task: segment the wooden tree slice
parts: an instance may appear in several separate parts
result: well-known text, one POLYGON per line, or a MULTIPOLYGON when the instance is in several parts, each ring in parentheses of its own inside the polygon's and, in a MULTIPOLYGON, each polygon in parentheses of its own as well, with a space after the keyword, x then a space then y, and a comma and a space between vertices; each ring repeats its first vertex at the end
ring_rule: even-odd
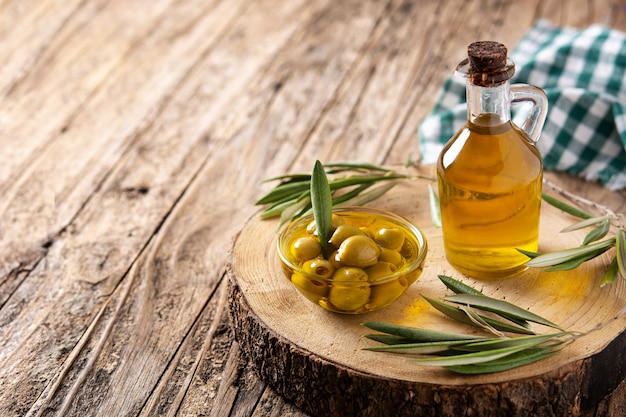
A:
MULTIPOLYGON (((319 416, 458 416, 462 415, 533 416, 577 416, 591 413, 603 397, 611 393, 623 379, 626 369, 626 337, 623 332, 626 320, 620 313, 626 304, 626 290, 623 280, 604 287, 599 287, 604 272, 614 253, 614 249, 572 271, 547 273, 533 268, 516 277, 504 280, 478 281, 463 276, 450 267, 445 258, 441 230, 432 226, 428 204, 428 181, 417 181, 399 185, 382 199, 372 204, 407 217, 423 230, 428 240, 429 250, 423 274, 413 286, 393 304, 379 311, 360 315, 344 315, 328 312, 301 296, 281 271, 275 250, 278 222, 251 218, 234 240, 229 267, 231 287, 231 315, 236 338, 244 355, 262 379, 283 396, 307 412, 319 416), (567 329, 589 332, 557 354, 539 362, 502 373, 473 376, 460 376, 444 369, 414 365, 405 356, 367 351, 361 348, 377 344, 363 336, 372 332, 360 324, 366 321, 381 321, 437 330, 467 332, 472 330, 445 317, 421 298, 420 294, 440 298, 450 293, 437 277, 438 273, 449 275, 477 288, 488 295, 509 301, 537 313, 567 329)), ((579 245, 586 231, 559 233, 576 220, 545 204, 542 208, 540 251, 550 251, 579 245)), ((542 333, 550 329, 535 328, 542 333)))

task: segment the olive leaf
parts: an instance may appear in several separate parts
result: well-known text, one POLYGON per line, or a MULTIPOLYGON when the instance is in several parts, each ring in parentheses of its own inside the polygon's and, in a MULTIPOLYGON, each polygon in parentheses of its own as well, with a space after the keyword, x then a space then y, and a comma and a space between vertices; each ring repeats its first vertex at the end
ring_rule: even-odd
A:
POLYGON ((483 295, 461 294, 445 297, 444 300, 459 304, 466 305, 479 309, 495 313, 502 317, 536 323, 562 330, 562 328, 554 323, 540 316, 506 301, 487 297, 483 295))
MULTIPOLYGON (((556 267, 561 266, 561 268, 553 268, 552 271, 573 269, 571 264, 567 263, 573 261, 586 261, 595 258, 615 245, 615 238, 609 238, 609 239, 578 247, 551 252, 543 254, 531 254, 532 259, 525 264, 530 267, 556 267)), ((531 252, 519 251, 528 255, 531 252)))
MULTIPOLYGON (((364 205, 381 197, 403 180, 420 178, 434 181, 434 178, 417 174, 399 173, 392 169, 369 163, 344 161, 336 161, 323 164, 331 192, 333 207, 350 205, 357 206, 364 205)), ((280 226, 289 221, 310 213, 313 205, 307 199, 310 195, 311 174, 296 173, 277 176, 266 180, 263 182, 278 181, 278 184, 271 189, 255 202, 255 205, 266 206, 259 215, 263 219, 268 219, 280 217, 280 226)))
POLYGON ((456 355, 452 355, 441 357, 415 359, 411 361, 421 365, 432 366, 441 366, 445 367, 454 366, 479 364, 493 361, 527 349, 532 347, 536 347, 541 343, 532 342, 523 344, 495 349, 491 349, 469 353, 464 353, 456 355))
MULTIPOLYGON (((285 212, 292 209, 293 207, 297 206, 299 202, 306 198, 309 199, 306 205, 310 209, 310 184, 307 184, 309 188, 306 192, 302 192, 296 197, 285 200, 281 200, 274 203, 264 210, 261 214, 261 218, 265 219, 274 217, 278 216, 282 217, 285 212)), ((284 220, 289 220, 289 217, 284 220)))
POLYGON ((561 230, 561 232, 568 232, 577 230, 598 224, 606 223, 606 220, 611 220, 606 216, 596 217, 590 218, 567 227, 561 230))
POLYGON ((622 277, 626 280, 626 234, 620 226, 616 233, 616 252, 617 268, 622 277))
POLYGON ((583 245, 586 245, 597 240, 601 239, 607 235, 610 229, 610 219, 606 216, 599 225, 591 230, 585 237, 583 241, 583 245))
POLYGON ((526 334, 535 334, 527 325, 525 326, 514 325, 504 322, 482 315, 473 312, 471 309, 455 307, 443 302, 431 298, 424 295, 420 295, 435 308, 444 314, 460 322, 471 325, 496 334, 502 334, 498 332, 506 332, 526 334))
POLYGON ((593 217, 592 215, 562 201, 545 193, 542 193, 542 200, 566 213, 582 219, 588 219, 593 217))
POLYGON ((478 336, 470 336, 463 334, 451 333, 435 331, 381 322, 367 322, 362 324, 369 329, 392 335, 401 337, 405 339, 413 341, 426 342, 450 341, 473 339, 483 339, 486 337, 478 336))
POLYGON ((393 170, 376 165, 368 163, 348 161, 336 161, 334 162, 326 163, 325 166, 330 169, 327 171, 330 173, 335 173, 349 171, 357 171, 368 172, 375 171, 386 173, 393 173, 393 170))
POLYGON ((581 229, 592 226, 596 226, 585 237, 582 244, 585 245, 602 238, 606 236, 610 229, 610 225, 611 225, 609 216, 605 215, 606 216, 595 217, 587 219, 565 228, 560 231, 563 232, 569 232, 581 229))
POLYGON ((379 198, 397 184, 397 182, 392 182, 390 183, 379 186, 367 192, 361 192, 371 185, 369 184, 365 184, 354 191, 359 191, 353 195, 348 193, 337 198, 334 202, 334 206, 346 206, 350 205, 357 206, 361 206, 366 204, 379 198), (345 197, 349 195, 349 199, 345 197))
POLYGON ((604 285, 613 283, 616 280, 618 273, 617 257, 614 257, 612 261, 606 271, 600 284, 600 286, 604 286, 604 285))
POLYGON ((553 340, 555 336, 564 336, 570 334, 569 332, 562 332, 558 333, 523 336, 512 338, 497 338, 480 341, 473 341, 464 345, 460 345, 457 349, 472 352, 477 352, 487 350, 492 350, 516 346, 525 345, 529 343, 540 344, 553 340))
MULTIPOLYGON (((347 205, 363 205, 379 198, 387 192, 401 180, 417 177, 398 173, 391 169, 367 163, 339 161, 328 163, 322 165, 327 178, 334 206, 347 205), (384 184, 379 187, 371 187, 380 183, 384 184)), ((274 177, 263 182, 278 181, 280 182, 256 201, 254 205, 261 205, 266 206, 259 216, 263 219, 281 217, 280 225, 311 212, 312 208, 310 193, 312 174, 293 173, 274 177)))
POLYGON ((555 344, 541 347, 530 348, 511 354, 507 356, 484 363, 479 364, 451 365, 446 366, 446 369, 461 374, 469 375, 495 373, 500 372, 530 364, 549 357, 559 352, 561 349, 558 348, 562 342, 555 342, 555 344))
MULTIPOLYGON (((443 275, 438 275, 438 278, 445 284, 447 288, 458 294, 483 295, 483 293, 476 289, 459 281, 447 276, 443 275)), ((523 320, 516 319, 512 317, 507 317, 508 320, 521 327, 526 329, 530 329, 530 325, 527 321, 523 320)), ((525 331, 521 330, 520 333, 525 333, 525 331)))
POLYGON ((431 218, 432 222, 435 227, 442 227, 441 213, 440 208, 440 203, 439 199, 432 186, 429 184, 429 202, 431 218))
POLYGON ((280 216, 281 220, 280 225, 286 223, 295 216, 302 212, 307 207, 311 204, 311 200, 310 193, 306 193, 300 198, 281 211, 280 216))
POLYGON ((313 213, 319 240, 324 257, 328 259, 328 242, 330 239, 332 230, 332 198, 328 181, 323 167, 318 159, 315 163, 310 183, 310 194, 313 213))
MULTIPOLYGON (((377 334, 369 334, 365 336, 372 340, 377 341, 386 345, 393 345, 408 344, 415 343, 410 339, 404 338, 404 337, 387 334, 375 333, 377 334)), ((426 343, 428 342, 423 342, 426 343)))
POLYGON ((291 200, 299 198, 304 192, 308 192, 310 187, 310 176, 305 180, 290 180, 286 182, 282 182, 256 202, 257 205, 270 204, 279 204, 291 200))
POLYGON ((626 280, 626 268, 620 268, 619 258, 621 253, 623 260, 622 264, 626 264, 626 250, 620 248, 620 241, 622 247, 626 246, 619 236, 624 233, 622 224, 617 224, 616 236, 606 238, 612 228, 611 218, 620 219, 615 213, 605 208, 605 215, 596 217, 549 195, 542 194, 543 200, 564 212, 570 214, 583 220, 563 229, 562 232, 571 232, 589 227, 593 227, 585 236, 580 246, 555 251, 542 254, 523 250, 518 248, 517 250, 530 258, 526 265, 533 268, 543 268, 547 272, 572 270, 586 262, 595 258, 615 247, 616 251, 615 262, 609 265, 600 283, 601 286, 613 283, 619 274, 626 280))
POLYGON ((449 289, 458 294, 467 294, 480 295, 484 295, 483 293, 476 289, 459 281, 447 276, 443 275, 438 275, 438 277, 444 284, 449 289))
MULTIPOLYGON (((455 347, 461 346, 467 344, 469 340, 465 340, 429 342, 421 342, 397 344, 391 344, 380 346, 366 347, 365 350, 384 352, 386 351, 394 353, 409 354, 417 354, 422 355, 439 353, 439 354, 450 351, 455 347)), ((376 335, 369 335, 367 336, 375 340, 376 335)))
MULTIPOLYGON (((369 334, 364 337, 382 344, 363 348, 368 351, 391 353, 412 356, 411 362, 425 366, 439 366, 459 374, 482 374, 506 371, 544 359, 559 352, 566 343, 570 343, 583 333, 565 331, 559 326, 529 311, 507 302, 489 297, 472 287, 450 277, 439 274, 440 280, 456 294, 439 301, 422 295, 429 303, 447 316, 461 323, 478 327, 490 332, 493 336, 483 336, 474 334, 452 333, 441 332, 382 322, 367 322, 362 325, 383 334, 369 334), (487 317, 466 309, 475 306, 503 317, 514 317, 519 322, 526 323, 530 321, 546 325, 561 330, 555 333, 541 334, 530 333, 510 337, 490 329, 492 323, 484 319, 494 320, 487 317), (463 302, 467 307, 452 307, 445 301, 449 298, 463 302)), ((499 323, 507 323, 493 320, 499 323)))

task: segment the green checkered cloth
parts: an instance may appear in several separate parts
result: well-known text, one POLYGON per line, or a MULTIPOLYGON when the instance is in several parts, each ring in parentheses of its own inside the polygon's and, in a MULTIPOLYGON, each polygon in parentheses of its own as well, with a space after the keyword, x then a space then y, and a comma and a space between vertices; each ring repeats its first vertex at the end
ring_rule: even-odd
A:
MULTIPOLYGON (((544 20, 538 20, 509 55, 516 65, 516 73, 510 82, 530 84, 543 88, 548 97, 549 107, 547 119, 537 146, 543 157, 545 169, 564 171, 591 181, 601 181, 608 189, 616 190, 626 188, 626 34, 600 25, 593 25, 583 30, 557 27, 544 20)), ((464 125, 467 117, 465 98, 465 80, 450 77, 445 81, 435 107, 419 126, 419 136, 423 163, 434 163, 445 142, 464 125)))

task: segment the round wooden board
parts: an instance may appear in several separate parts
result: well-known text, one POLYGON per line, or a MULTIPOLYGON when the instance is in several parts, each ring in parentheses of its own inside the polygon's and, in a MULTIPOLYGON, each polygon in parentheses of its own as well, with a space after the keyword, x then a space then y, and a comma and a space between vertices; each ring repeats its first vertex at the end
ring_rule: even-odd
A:
MULTIPOLYGON (((251 218, 234 240, 229 267, 231 287, 230 309, 236 338, 244 355, 265 382, 305 411, 317 416, 377 416, 544 415, 569 416, 584 415, 617 386, 626 372, 626 336, 622 333, 626 319, 618 314, 626 304, 626 290, 623 280, 601 288, 600 282, 613 250, 573 271, 548 273, 532 268, 515 278, 493 281, 477 281, 463 276, 450 267, 445 258, 441 230, 432 226, 428 204, 428 181, 421 180, 399 185, 381 199, 370 205, 393 211, 410 219, 425 232, 429 247, 424 272, 415 284, 392 305, 379 311, 361 315, 343 315, 328 312, 302 297, 281 272, 275 251, 278 222, 251 218), (507 300, 541 315, 567 329, 590 333, 577 340, 560 353, 537 363, 502 373, 474 376, 461 376, 439 368, 418 366, 409 362, 405 356, 367 351, 361 348, 377 344, 363 336, 371 331, 360 324, 366 321, 380 321, 444 331, 473 331, 443 316, 421 298, 420 294, 440 298, 450 293, 437 277, 438 273, 449 275, 477 288, 488 295, 507 300)), ((539 251, 550 251, 579 245, 586 231, 559 233, 576 220, 543 203, 539 251)))

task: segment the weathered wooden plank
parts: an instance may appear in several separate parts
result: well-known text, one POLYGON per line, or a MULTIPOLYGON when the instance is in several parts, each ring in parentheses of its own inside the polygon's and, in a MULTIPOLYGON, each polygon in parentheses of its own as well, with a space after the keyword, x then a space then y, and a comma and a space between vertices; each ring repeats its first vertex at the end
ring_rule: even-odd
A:
POLYGON ((417 92, 414 88, 415 79, 422 76, 425 69, 429 33, 438 29, 434 18, 427 18, 436 14, 442 3, 435 1, 426 1, 418 3, 407 1, 390 2, 368 39, 348 77, 343 80, 336 98, 324 114, 300 157, 299 161, 310 163, 312 154, 328 152, 326 161, 335 160, 355 159, 382 164, 393 143, 417 92), (326 149, 329 137, 333 138, 331 149, 326 149))
POLYGON ((610 11, 603 11, 611 17, 605 18, 603 22, 611 27, 620 28, 622 30, 626 30, 626 9, 623 3, 618 0, 613 0, 611 3, 610 11))
MULTIPOLYGON (((259 380, 253 370, 246 366, 240 359, 238 347, 237 343, 234 343, 225 371, 222 376, 222 380, 214 402, 213 406, 210 410, 213 415, 222 416, 232 415, 237 416, 251 416, 257 405, 258 399, 263 393, 265 387, 264 383, 259 380)), ((197 408, 193 408, 190 410, 197 410, 197 408)))
MULTIPOLYGON (((151 182, 144 188, 118 187, 120 180, 104 187, 106 191, 93 201, 98 218, 94 220, 88 209, 83 218, 79 218, 69 231, 61 236, 49 255, 55 259, 55 265, 44 261, 13 294, 0 313, 2 318, 2 357, 3 369, 1 381, 5 388, 10 378, 25 388, 13 406, 7 398, 16 396, 10 389, 2 389, 3 405, 17 408, 3 410, 21 415, 24 407, 28 408, 38 393, 56 371, 55 365, 67 359, 67 353, 76 342, 105 299, 115 287, 135 257, 187 184, 203 157, 197 153, 196 166, 190 165, 186 176, 181 175, 176 188, 170 180, 164 165, 154 167, 148 159, 143 165, 164 174, 159 183, 166 190, 170 190, 169 196, 159 194, 156 183, 148 203, 140 198, 150 191, 151 182), (69 323, 66 315, 79 315, 75 322, 69 323), (111 233, 111 225, 116 225, 118 234, 111 233), (88 265, 100 265, 90 271, 88 265), (145 204, 154 208, 147 212, 145 204), (116 206, 112 211, 101 209, 116 206), (52 326, 52 332, 48 333, 47 326, 52 326), (38 383, 24 383, 25 379, 38 383), (60 266, 56 260, 65 260, 60 266)), ((235 17, 239 8, 216 9, 216 14, 201 14, 204 20, 198 21, 196 10, 187 11, 187 19, 173 19, 170 33, 184 33, 187 29, 196 28, 189 36, 179 38, 181 44, 175 49, 167 33, 159 32, 152 39, 152 56, 139 55, 120 68, 116 82, 111 82, 102 95, 85 114, 91 114, 91 120, 85 119, 76 130, 75 138, 96 136, 105 150, 112 135, 119 140, 118 146, 134 138, 127 136, 128 132, 102 129, 103 125, 119 117, 118 111, 105 112, 101 109, 109 105, 110 94, 120 92, 128 82, 141 83, 147 72, 140 74, 133 70, 142 62, 160 56, 164 61, 164 67, 156 66, 155 79, 167 88, 187 71, 181 60, 201 39, 208 42, 220 35, 222 21, 231 9, 231 16, 235 17), (164 42, 171 44, 171 54, 160 54, 164 42), (169 73, 169 83, 164 83, 163 72, 169 73)), ((75 178, 53 174, 74 160, 70 148, 73 141, 69 140, 45 159, 46 163, 38 166, 42 177, 48 177, 48 186, 53 187, 58 180, 65 187, 85 179, 75 177, 92 176, 91 181, 85 181, 83 199, 88 197, 94 176, 106 174, 106 169, 114 164, 124 150, 124 145, 117 149, 118 155, 100 159, 95 145, 94 161, 81 161, 84 165, 72 174, 75 178), (89 173, 89 163, 94 167, 89 173)), ((147 104, 166 93, 167 89, 155 89, 147 77, 142 104, 138 91, 128 90, 125 94, 134 94, 137 100, 135 112, 128 112, 125 121, 129 130, 139 129, 145 120, 143 104, 147 104)), ((176 172, 181 172, 191 160, 183 156, 182 161, 173 158, 168 165, 176 172)), ((127 171, 137 164, 131 153, 122 164, 128 164, 127 171)), ((187 61, 187 66, 199 59, 192 54, 187 61)), ((79 200, 73 202, 76 210, 84 203, 79 200)), ((119 101, 120 110, 129 102, 119 101)), ((146 52, 147 43, 137 50, 146 52)), ((158 100, 147 109, 158 107, 158 100)), ((33 187, 38 184, 30 182, 25 187, 33 187)), ((183 143, 182 148, 188 151, 188 146, 183 143)), ((57 211, 48 214, 56 217, 57 211)), ((145 175, 140 169, 137 175, 145 175)))
MULTIPOLYGON (((29 258, 68 224, 106 172, 97 170, 91 175, 80 171, 86 166, 97 166, 83 150, 92 149, 101 161, 107 154, 99 149, 97 138, 107 138, 103 133, 116 127, 111 122, 100 127, 88 118, 96 112, 106 113, 98 104, 87 106, 87 102, 94 100, 95 92, 113 78, 111 71, 124 60, 124 56, 132 47, 139 48, 138 42, 156 25, 168 1, 155 2, 142 16, 146 18, 133 23, 132 18, 138 16, 131 11, 141 5, 127 2, 85 2, 58 27, 26 70, 3 99, 1 109, 2 127, 0 134, 0 192, 3 196, 0 206, 0 277, 23 264, 22 257, 29 258), (80 194, 76 199, 68 198, 71 193, 80 194), (82 123, 86 130, 75 129, 82 123), (85 182, 76 181, 76 175, 85 182)), ((117 117, 127 103, 119 102, 120 109, 111 108, 110 117, 117 117)), ((131 121, 137 125, 143 117, 137 114, 131 121)), ((114 142, 109 140, 105 145, 115 150, 114 142)), ((36 16, 40 11, 35 7, 32 11, 36 16)))
POLYGON ((563 2, 556 0, 538 2, 535 14, 537 18, 547 18, 553 23, 560 26, 583 27, 595 23, 599 23, 614 27, 618 29, 625 27, 618 22, 624 17, 623 3, 618 0, 611 0, 603 2, 591 2, 583 0, 570 0, 563 2))
POLYGON ((264 393, 264 394, 260 399, 254 412, 250 417, 306 417, 309 416, 294 405, 290 403, 286 403, 280 396, 272 390, 268 389, 264 393))
MULTIPOLYGON (((228 217, 233 208, 223 204, 229 197, 204 199, 207 190, 213 190, 220 180, 231 182, 232 164, 220 158, 214 171, 194 194, 206 207, 197 208, 188 216, 171 216, 176 227, 163 226, 163 233, 181 230, 191 235, 158 238, 146 253, 147 258, 131 270, 127 278, 118 285, 133 256, 168 212, 217 141, 224 140, 217 133, 215 142, 205 131, 208 121, 202 100, 215 105, 214 99, 228 101, 241 91, 225 89, 207 90, 204 97, 198 94, 203 82, 188 76, 189 83, 180 87, 180 93, 162 114, 163 120, 145 131, 138 146, 141 152, 130 152, 102 186, 101 194, 93 196, 81 215, 75 219, 70 232, 60 237, 48 254, 56 259, 66 259, 65 271, 35 271, 34 275, 49 280, 53 274, 60 278, 58 293, 51 296, 49 315, 64 320, 51 305, 62 307, 65 301, 84 311, 85 318, 74 320, 75 332, 82 332, 89 319, 111 292, 110 308, 104 303, 101 316, 87 332, 85 346, 78 344, 65 363, 66 374, 59 374, 43 393, 41 404, 37 404, 34 411, 48 406, 61 414, 65 411, 92 414, 94 410, 76 409, 73 400, 83 407, 97 407, 101 415, 112 415, 121 409, 141 407, 170 359, 169 352, 177 347, 222 273, 231 234, 237 229, 237 222, 230 223, 220 220, 228 217), (207 254, 208 260, 193 258, 189 250, 198 243, 199 256, 205 255, 204 245, 220 235, 226 243, 207 254), (102 261, 73 258, 71 248, 91 245, 102 261), (192 281, 181 268, 181 260, 175 257, 176 253, 197 262, 208 262, 207 271, 189 266, 192 281), (168 330, 178 321, 173 339, 162 340, 157 323, 163 322, 168 330), (85 403, 83 399, 92 395, 102 399, 98 404, 85 403), (187 107, 188 113, 184 115, 179 110, 194 99, 199 107, 187 107), (100 264, 102 270, 80 270, 82 265, 100 264), (175 270, 170 271, 163 267, 152 269, 152 265, 168 265, 174 261, 175 270), (76 289, 76 276, 82 276, 84 288, 76 289), (180 302, 189 310, 178 317, 180 302), (112 334, 126 341, 126 345, 110 339, 112 334), (189 304, 190 292, 201 294, 189 304), (118 370, 119 358, 124 358, 125 366, 118 370), (161 302, 154 298, 162 293, 167 300, 161 302), (203 219, 205 213, 212 213, 217 216, 203 219), (116 232, 105 234, 112 224, 116 232), (159 313, 158 320, 152 321, 150 316, 159 313), (100 359, 101 348, 109 352, 100 359), (167 348, 158 344, 175 343, 167 348), (160 167, 150 163, 159 159, 160 167), (59 249, 68 255, 61 257, 59 249), (116 378, 125 382, 116 384, 116 378), (128 402, 119 402, 122 397, 128 402)), ((227 62, 235 68, 243 64, 254 74, 274 51, 268 46, 259 54, 247 54, 245 63, 234 46, 242 46, 263 33, 273 48, 278 48, 290 34, 291 25, 277 26, 268 20, 248 31, 243 43, 237 43, 251 22, 245 19, 230 29, 233 36, 222 46, 221 53, 231 52, 227 62), (267 33, 275 30, 273 40, 267 33)), ((17 354, 8 359, 14 365, 6 372, 22 376, 28 371, 29 359, 48 352, 30 347, 24 357, 17 354)), ((267 9, 272 7, 280 19, 297 11, 301 4, 293 2, 281 9, 267 1, 253 7, 258 9, 248 17, 268 16, 267 9)), ((6 312, 20 299, 27 299, 26 288, 45 290, 46 285, 32 277, 10 301, 6 312)), ((79 335, 59 332, 49 344, 71 348, 79 335)), ((228 79, 229 74, 240 77, 242 73, 223 69, 220 87, 233 81, 244 89, 246 78, 228 79)), ((211 77, 210 66, 221 61, 209 59, 196 71, 211 77)), ((42 370, 42 380, 47 378, 57 361, 49 361, 50 369, 42 370)), ((32 324, 38 339, 44 338, 35 320, 32 324)), ((225 10, 216 10, 212 17, 223 19, 225 10)), ((214 118, 225 116, 217 111, 214 118)), ((234 18, 239 9, 232 8, 234 18)), ((210 27, 207 21, 199 27, 210 27)), ((58 322, 51 327, 62 328, 58 322)), ((228 195, 232 188, 224 188, 228 195)), ((17 336, 11 343, 19 343, 17 336)))
MULTIPOLYGON (((261 170, 248 172, 248 178, 258 178, 260 174, 267 177, 281 174, 290 169, 310 171, 315 158, 326 159, 325 155, 332 151, 327 147, 310 151, 302 148, 318 127, 320 118, 326 114, 338 98, 342 83, 350 74, 378 20, 385 7, 383 2, 372 1, 368 2, 351 1, 347 2, 332 2, 317 14, 294 35, 295 39, 267 71, 267 76, 257 85, 253 86, 248 97, 268 97, 266 108, 258 110, 261 115, 233 136, 248 144, 247 152, 241 156, 240 163, 248 169, 261 170), (292 166, 296 157, 305 164, 292 166)), ((254 202, 262 190, 250 188, 249 204, 254 202)), ((336 117, 340 132, 345 121, 340 117, 336 117)))
MULTIPOLYGON (((135 108, 136 113, 126 112, 128 118, 122 119, 129 127, 118 131, 112 121, 118 122, 120 112, 129 103, 124 101, 125 97, 120 97, 119 108, 105 112, 102 107, 107 107, 112 94, 126 87, 122 84, 132 82, 138 83, 147 74, 139 75, 134 70, 142 61, 151 60, 150 56, 139 56, 118 71, 116 81, 108 81, 108 87, 104 87, 100 99, 94 102, 84 110, 85 116, 71 132, 66 132, 66 136, 49 147, 42 158, 44 162, 35 166, 26 178, 11 187, 14 198, 9 195, 3 200, 4 207, 10 207, 4 212, 1 242, 3 255, 19 252, 20 245, 31 245, 45 237, 50 238, 49 234, 62 230, 82 206, 90 194, 94 183, 99 183, 110 167, 117 162, 125 148, 124 142, 132 141, 132 137, 125 130, 133 131, 141 128, 146 110, 140 101, 135 108), (88 160, 89 153, 85 153, 82 158, 78 156, 83 150, 92 148, 91 154, 92 160, 88 160), (52 231, 47 229, 48 225, 41 226, 41 223, 52 223, 52 231), (69 194, 76 193, 80 195, 73 199, 63 193, 69 194), (32 201, 38 201, 42 206, 33 206, 32 201), (110 153, 106 158, 105 150, 118 151, 110 153), (42 199, 33 198, 37 195, 44 195, 42 199), (110 129, 101 127, 111 123, 110 129), (51 202, 47 196, 55 194, 51 202), (98 125, 93 123, 94 119, 98 120, 98 125), (88 142, 82 138, 90 138, 88 142)), ((165 64, 169 60, 177 68, 182 66, 178 55, 162 55, 165 64)), ((148 90, 155 90, 147 79, 146 93, 142 100, 148 102, 156 97, 148 90)), ((122 195, 141 194, 141 190, 125 189, 121 188, 122 195)), ((158 55, 162 45, 153 44, 152 53, 158 55)), ((196 39, 189 39, 187 48, 195 44, 196 39)), ((134 94, 140 100, 137 91, 129 90, 127 94, 134 94)), ((120 4, 119 8, 125 10, 128 3, 120 4)), ((201 38, 207 34, 199 33, 195 35, 201 38)), ((160 94, 165 95, 167 91, 162 89, 160 94)), ((153 76, 160 80, 160 73, 153 76)), ((181 28, 187 23, 182 21, 181 28)), ((172 30, 179 31, 175 26, 172 30)))
POLYGON ((133 21, 136 17, 134 10, 141 7, 140 2, 85 2, 54 31, 34 60, 12 87, 10 92, 3 100, 3 129, 0 142, 3 148, 0 170, 0 183, 5 194, 16 184, 41 155, 41 151, 50 140, 67 130, 73 119, 103 82, 131 48, 138 47, 138 42, 163 18, 162 14, 169 1, 152 2, 153 7, 147 8, 142 15, 144 19, 133 21))
POLYGON ((50 41, 55 38, 57 32, 62 29, 66 22, 80 6, 81 0, 58 2, 51 4, 39 1, 16 0, 8 0, 0 4, 0 37, 2 44, 0 51, 0 60, 3 64, 0 68, 0 97, 5 95, 31 70, 43 53, 49 46, 50 41), (14 30, 17 26, 20 30, 14 30))
MULTIPOLYGON (((0 245, 4 262, 3 267, 8 269, 20 264, 21 253, 39 249, 37 245, 52 241, 68 224, 111 168, 123 154, 138 132, 154 117, 160 105, 159 100, 166 96, 197 58, 187 50, 196 47, 200 38, 208 42, 220 33, 220 24, 213 24, 207 16, 205 22, 196 22, 196 32, 189 37, 178 37, 178 43, 171 43, 169 33, 180 33, 190 28, 189 22, 193 23, 201 13, 196 10, 189 10, 188 20, 174 20, 169 30, 163 33, 157 32, 142 43, 135 40, 135 56, 122 60, 127 51, 124 47, 118 50, 122 57, 112 59, 116 64, 120 59, 126 63, 113 72, 84 109, 82 117, 76 121, 72 129, 41 151, 42 155, 31 155, 26 163, 32 166, 10 185, 1 204, 5 208, 0 223, 1 228, 0 245), (147 72, 140 73, 135 69, 155 64, 150 78, 147 72), (140 85, 145 81, 143 91, 133 88, 133 84, 140 85), (162 50, 169 50, 169 54, 163 54, 162 50), (123 114, 128 117, 119 118, 123 114)), ((119 6, 120 12, 127 13, 128 3, 122 2, 119 6)), ((53 88, 59 75, 55 73, 48 88, 53 88)), ((133 188, 124 191, 133 195, 133 188)), ((11 139, 7 135, 1 137, 5 140, 11 139)), ((103 36, 107 37, 109 33, 104 31, 103 36)), ((114 15, 106 18, 115 20, 114 15)), ((222 16, 213 19, 220 20, 222 16)))

